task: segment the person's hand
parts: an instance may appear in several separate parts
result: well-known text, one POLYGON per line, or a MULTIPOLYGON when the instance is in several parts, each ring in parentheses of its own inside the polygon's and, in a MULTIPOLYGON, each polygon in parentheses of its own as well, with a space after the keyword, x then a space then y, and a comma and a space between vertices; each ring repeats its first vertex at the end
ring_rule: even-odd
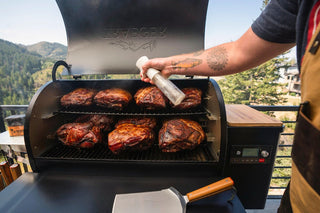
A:
POLYGON ((168 78, 171 74, 170 75, 170 70, 171 66, 169 58, 154 58, 156 59, 151 59, 145 63, 142 67, 142 71, 140 72, 141 80, 148 83, 154 83, 148 77, 146 74, 148 69, 151 68, 153 68, 160 71, 162 76, 166 78, 168 78))

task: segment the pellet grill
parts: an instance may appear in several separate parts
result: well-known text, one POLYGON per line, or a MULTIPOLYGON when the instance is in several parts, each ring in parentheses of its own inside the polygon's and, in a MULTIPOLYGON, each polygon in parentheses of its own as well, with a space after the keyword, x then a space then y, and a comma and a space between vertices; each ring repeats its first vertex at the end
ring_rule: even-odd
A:
MULTIPOLYGON (((189 87, 198 87, 203 91, 202 104, 195 109, 182 112, 170 109, 153 112, 144 111, 132 104, 120 112, 93 107, 87 107, 67 109, 60 106, 59 101, 63 95, 77 88, 93 88, 97 90, 118 87, 125 89, 133 94, 140 88, 149 85, 138 79, 120 79, 82 80, 80 76, 96 74, 139 74, 134 62, 142 55, 146 55, 150 58, 161 57, 204 49, 204 33, 208 0, 152 0, 148 1, 138 0, 110 0, 104 1, 80 0, 57 0, 65 25, 68 41, 68 54, 66 62, 60 61, 55 64, 52 73, 52 80, 41 87, 32 98, 26 115, 25 130, 25 143, 33 173, 25 174, 0 194, 0 210, 40 212, 46 210, 50 212, 111 212, 114 196, 118 193, 134 192, 156 190, 173 186, 183 193, 191 191, 227 176, 231 177, 235 182, 239 197, 245 208, 264 208, 272 173, 279 135, 282 130, 282 123, 248 107, 240 105, 225 105, 219 86, 213 79, 206 78, 198 79, 188 78, 171 80, 180 88, 189 87), (104 145, 96 146, 92 149, 83 150, 64 146, 55 138, 54 134, 58 127, 73 120, 78 116, 85 114, 101 114, 113 116, 118 119, 130 116, 139 116, 144 115, 157 117, 158 123, 169 117, 187 117, 200 123, 206 133, 206 140, 195 150, 172 153, 162 153, 155 144, 151 149, 141 152, 137 151, 115 155, 104 145), (64 73, 75 78, 71 80, 57 79, 56 72, 59 65, 65 66, 64 73)), ((189 212, 209 212, 211 199, 207 198, 197 204, 195 208, 189 208, 189 212)))

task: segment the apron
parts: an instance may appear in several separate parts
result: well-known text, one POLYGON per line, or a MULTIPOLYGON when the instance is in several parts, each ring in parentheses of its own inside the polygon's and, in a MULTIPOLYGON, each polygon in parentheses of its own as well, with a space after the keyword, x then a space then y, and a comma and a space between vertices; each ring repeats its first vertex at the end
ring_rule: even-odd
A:
POLYGON ((302 103, 298 114, 294 140, 292 150, 292 173, 291 180, 283 196, 278 212, 291 212, 316 213, 320 213, 320 47, 320 25, 319 25, 308 45, 307 50, 303 58, 301 69, 301 97, 302 103))

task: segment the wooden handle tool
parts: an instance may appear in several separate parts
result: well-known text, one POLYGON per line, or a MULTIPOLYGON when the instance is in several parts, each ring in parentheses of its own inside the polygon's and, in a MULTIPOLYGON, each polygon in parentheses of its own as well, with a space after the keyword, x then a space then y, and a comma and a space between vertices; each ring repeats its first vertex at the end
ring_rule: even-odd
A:
POLYGON ((187 193, 186 197, 187 196, 189 200, 189 202, 191 202, 202 199, 203 198, 211 196, 219 193, 230 189, 232 188, 234 184, 233 180, 229 177, 228 177, 221 180, 206 186, 191 192, 187 193))

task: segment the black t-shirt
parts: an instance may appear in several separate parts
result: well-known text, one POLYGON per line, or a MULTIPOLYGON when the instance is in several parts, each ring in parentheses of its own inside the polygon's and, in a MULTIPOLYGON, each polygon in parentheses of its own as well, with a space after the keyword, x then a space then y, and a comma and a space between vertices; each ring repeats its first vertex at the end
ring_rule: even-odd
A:
POLYGON ((263 39, 271 42, 284 43, 296 43, 297 47, 297 62, 300 69, 302 58, 305 52, 305 50, 308 40, 308 31, 310 24, 313 20, 318 20, 313 17, 319 16, 320 1, 316 0, 271 0, 270 2, 258 18, 254 22, 251 27, 254 33, 258 36, 263 39), (314 15, 310 16, 311 12, 314 15))

